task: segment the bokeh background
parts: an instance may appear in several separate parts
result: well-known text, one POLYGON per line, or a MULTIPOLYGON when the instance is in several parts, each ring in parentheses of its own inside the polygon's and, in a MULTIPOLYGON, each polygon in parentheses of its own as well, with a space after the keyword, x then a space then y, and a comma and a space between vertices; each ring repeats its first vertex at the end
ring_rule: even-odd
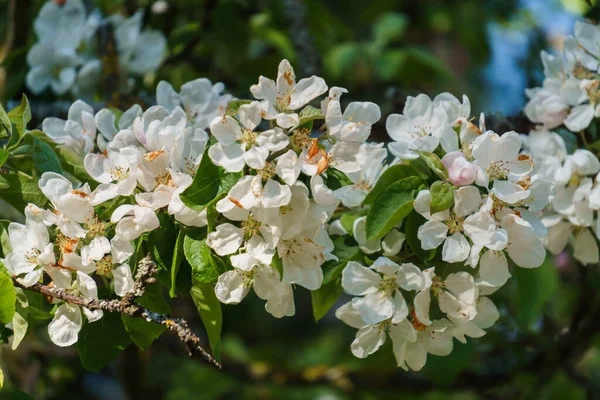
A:
MULTIPOLYGON (((581 269, 565 255, 549 260, 536 270, 513 269, 513 279, 494 296, 502 317, 485 337, 464 345, 457 343, 451 357, 431 357, 421 373, 407 373, 395 367, 390 342, 367 360, 354 359, 349 350, 355 330, 337 321, 331 310, 317 325, 313 319, 309 292, 296 290, 297 316, 277 321, 264 311, 262 301, 251 295, 239 306, 224 306, 223 362, 234 361, 249 364, 250 374, 218 371, 188 358, 178 340, 165 333, 146 353, 130 345, 114 363, 97 375, 81 369, 76 348, 60 349, 50 344, 44 326, 38 326, 16 352, 0 344, 0 362, 6 381, 0 399, 20 398, 15 389, 28 393, 35 399, 137 400, 142 399, 367 399, 600 399, 600 337, 589 304, 593 303, 600 278, 594 268, 581 269), (296 385, 291 376, 315 377, 318 382, 325 373, 332 384, 296 385), (345 378, 347 370, 364 377, 357 382, 345 378), (573 339, 563 340, 569 331, 579 333, 573 339), (266 382, 256 383, 266 373, 273 377, 266 382)), ((145 8, 145 26, 163 31, 168 39, 168 53, 157 73, 143 77, 135 94, 116 99, 122 108, 136 102, 151 103, 158 80, 169 80, 176 89, 188 81, 202 76, 225 84, 228 92, 240 98, 249 98, 249 88, 260 74, 274 76, 280 59, 290 59, 298 76, 317 74, 324 77, 330 86, 343 86, 349 90, 343 101, 373 101, 380 105, 384 116, 401 111, 406 97, 424 92, 433 96, 446 90, 458 96, 464 93, 471 99, 473 116, 484 110, 495 126, 506 126, 524 133, 530 128, 520 112, 526 101, 524 88, 540 85, 543 78, 539 50, 559 53, 565 36, 571 33, 575 19, 600 17, 593 1, 577 0, 368 0, 100 0, 85 2, 89 10, 130 15, 140 8, 145 8)), ((34 123, 39 124, 49 108, 57 114, 66 113, 70 97, 57 98, 49 92, 36 97, 24 87, 27 49, 36 41, 31 26, 44 0, 17 0, 14 14, 9 12, 11 0, 0 0, 0 39, 12 35, 12 46, 0 46, 0 101, 9 105, 27 93, 34 109, 34 123)), ((204 332, 191 299, 178 298, 170 301, 175 314, 187 318, 196 332, 204 332)), ((385 140, 384 123, 375 126, 373 140, 385 140)), ((96 100, 115 99, 112 93, 100 93, 96 100)))

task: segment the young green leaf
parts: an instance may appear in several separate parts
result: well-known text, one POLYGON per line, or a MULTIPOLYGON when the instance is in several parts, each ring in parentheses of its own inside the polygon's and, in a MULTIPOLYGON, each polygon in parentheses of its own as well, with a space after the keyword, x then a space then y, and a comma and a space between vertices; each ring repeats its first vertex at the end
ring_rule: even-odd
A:
POLYGON ((8 182, 4 177, 0 176, 0 190, 6 189, 10 188, 10 184, 8 182))
POLYGON ((216 297, 213 286, 206 283, 195 282, 190 293, 193 300, 197 308, 208 335, 210 345, 214 358, 220 361, 221 349, 221 341, 222 315, 221 304, 216 297))
POLYGON ((220 274, 227 270, 226 264, 217 256, 212 254, 210 248, 205 244, 206 230, 202 229, 185 236, 183 246, 185 257, 191 266, 193 282, 215 284, 220 274))
POLYGON ((427 250, 422 249, 421 241, 419 240, 417 235, 419 227, 423 225, 426 221, 426 219, 416 212, 411 212, 404 221, 405 238, 406 242, 412 251, 421 261, 426 262, 432 259, 435 255, 437 249, 427 250))
POLYGON ((27 134, 27 136, 33 138, 33 158, 34 168, 37 174, 41 176, 45 172, 55 172, 62 175, 62 169, 59 157, 48 143, 36 136, 27 134))
POLYGON ((194 210, 199 212, 205 209, 208 203, 216 197, 219 191, 220 180, 219 177, 219 168, 213 164, 206 152, 201 161, 193 181, 191 185, 186 190, 181 193, 180 197, 184 204, 194 210))
POLYGON ((4 325, 10 323, 12 320, 15 312, 16 296, 15 288, 10 277, 1 261, 0 263, 0 324, 4 325))
POLYGON ((327 313, 340 297, 343 291, 341 285, 341 281, 339 278, 334 281, 323 285, 318 289, 314 291, 311 291, 313 314, 315 321, 319 321, 327 313))
POLYGON ((171 272, 171 285, 170 289, 169 294, 171 298, 177 297, 177 275, 179 271, 182 261, 184 261, 184 252, 183 248, 184 244, 185 230, 184 228, 180 228, 175 242, 173 255, 170 272, 171 272))
POLYGON ((447 182, 437 181, 432 184, 430 191, 431 199, 430 204, 430 208, 431 214, 437 213, 444 210, 449 209, 454 203, 454 193, 452 184, 447 182))
POLYGON ((228 104, 226 110, 226 115, 234 117, 238 113, 239 109, 242 105, 249 104, 253 101, 251 100, 230 100, 228 104))
POLYGON ((24 210, 28 203, 33 203, 40 207, 44 207, 48 200, 41 191, 36 180, 23 173, 11 173, 2 175, 9 187, 4 188, 0 187, 0 197, 19 211, 24 210))
POLYGON ((448 178, 446 169, 441 161, 437 155, 433 153, 417 151, 420 159, 424 161, 435 175, 440 179, 444 180, 448 178))
POLYGON ((10 121, 15 127, 16 132, 13 130, 12 134, 7 147, 10 149, 16 147, 24 135, 25 133, 27 123, 31 120, 31 111, 29 103, 27 97, 23 93, 22 98, 20 105, 8 112, 7 115, 10 121))
POLYGON ((0 139, 4 139, 10 137, 12 133, 12 124, 6 112, 0 103, 0 139))
POLYGON ((322 267, 324 276, 323 283, 324 285, 333 281, 339 277, 349 261, 358 261, 362 254, 362 252, 354 239, 349 236, 339 236, 333 239, 334 247, 333 254, 338 257, 338 261, 332 260, 325 262, 322 267))
POLYGON ((410 176, 394 183, 384 190, 380 196, 375 201, 371 207, 367 216, 366 228, 367 240, 371 240, 383 237, 387 233, 401 222, 413 209, 413 200, 417 195, 421 187, 426 185, 421 178, 414 176, 410 176))
POLYGON ((299 122, 296 126, 300 126, 317 119, 324 119, 324 115, 322 114, 321 110, 312 106, 308 105, 299 113, 299 122))
POLYGON ((409 165, 401 164, 391 166, 383 172, 377 181, 377 183, 363 201, 363 205, 369 205, 373 203, 382 192, 392 184, 402 179, 412 176, 419 176, 419 172, 409 165))
MULTIPOLYGON (((164 325, 146 321, 145 319, 126 316, 122 316, 123 323, 132 340, 140 349, 145 350, 149 348, 153 341, 157 339, 166 329, 164 325)), ((157 283, 148 286, 143 296, 136 299, 137 303, 154 312, 166 315, 171 314, 171 308, 165 300, 162 291, 161 285, 157 283)))
POLYGON ((367 214, 368 209, 364 208, 364 209, 349 211, 345 213, 340 217, 340 221, 344 229, 350 234, 352 234, 353 230, 354 221, 358 218, 367 214))
POLYGON ((99 372, 110 363, 115 360, 118 356, 131 342, 130 335, 126 330, 119 314, 115 313, 104 313, 104 316, 99 320, 93 323, 85 322, 79 334, 79 339, 76 345, 83 367, 92 372, 99 372))
POLYGON ((63 170, 67 172, 82 182, 88 182, 93 189, 98 185, 95 181, 88 173, 85 168, 83 164, 83 159, 75 153, 67 148, 62 147, 57 149, 57 153, 62 166, 63 170))
POLYGON ((2 167, 7 160, 9 156, 10 152, 8 150, 0 148, 0 167, 2 167))

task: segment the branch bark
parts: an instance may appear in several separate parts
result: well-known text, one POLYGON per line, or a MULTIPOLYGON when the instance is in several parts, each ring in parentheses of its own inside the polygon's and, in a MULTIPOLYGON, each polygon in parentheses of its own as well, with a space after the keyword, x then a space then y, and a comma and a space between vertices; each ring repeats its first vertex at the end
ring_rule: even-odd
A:
POLYGON ((132 317, 143 318, 147 321, 163 325, 171 332, 179 337, 186 347, 190 357, 199 357, 202 361, 221 369, 221 364, 202 347, 200 338, 189 328, 187 321, 181 318, 175 318, 154 312, 135 303, 135 299, 143 295, 148 285, 155 282, 153 275, 157 272, 157 265, 147 256, 139 262, 134 287, 134 292, 120 300, 116 299, 111 300, 95 299, 75 295, 64 289, 52 287, 37 283, 29 287, 23 285, 17 279, 13 278, 14 286, 27 290, 38 292, 46 296, 65 301, 65 302, 92 310, 102 310, 106 312, 116 313, 132 317))

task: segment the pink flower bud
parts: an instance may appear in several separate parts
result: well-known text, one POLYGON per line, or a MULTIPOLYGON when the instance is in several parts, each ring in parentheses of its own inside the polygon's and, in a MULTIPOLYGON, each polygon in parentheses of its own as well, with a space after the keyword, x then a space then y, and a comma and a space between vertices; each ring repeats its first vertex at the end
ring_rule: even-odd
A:
POLYGON ((456 186, 463 186, 472 184, 476 180, 477 171, 476 166, 472 164, 468 161, 463 153, 459 151, 447 153, 443 158, 442 162, 448 172, 448 179, 456 186))

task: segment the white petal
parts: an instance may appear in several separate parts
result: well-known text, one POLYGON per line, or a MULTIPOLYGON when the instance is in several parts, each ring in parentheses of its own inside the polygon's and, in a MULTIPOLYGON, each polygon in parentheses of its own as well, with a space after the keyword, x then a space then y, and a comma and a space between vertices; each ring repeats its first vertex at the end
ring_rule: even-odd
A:
POLYGON ((134 286, 134 282, 131 270, 128 264, 122 264, 113 270, 112 272, 114 280, 114 290, 117 295, 122 297, 131 292, 133 292, 134 286))
POLYGON ((76 343, 78 339, 78 334, 82 326, 82 319, 80 307, 67 304, 63 304, 56 310, 53 321, 48 326, 48 331, 50 338, 55 345, 62 347, 67 347, 76 343))
POLYGON ((244 234, 243 230, 229 223, 218 225, 214 232, 209 233, 205 243, 219 255, 221 256, 235 253, 242 243, 244 234))
POLYGON ((370 269, 365 267, 354 261, 349 261, 342 273, 342 286, 347 293, 355 295, 363 295, 377 291, 378 286, 381 279, 377 273, 370 269))

